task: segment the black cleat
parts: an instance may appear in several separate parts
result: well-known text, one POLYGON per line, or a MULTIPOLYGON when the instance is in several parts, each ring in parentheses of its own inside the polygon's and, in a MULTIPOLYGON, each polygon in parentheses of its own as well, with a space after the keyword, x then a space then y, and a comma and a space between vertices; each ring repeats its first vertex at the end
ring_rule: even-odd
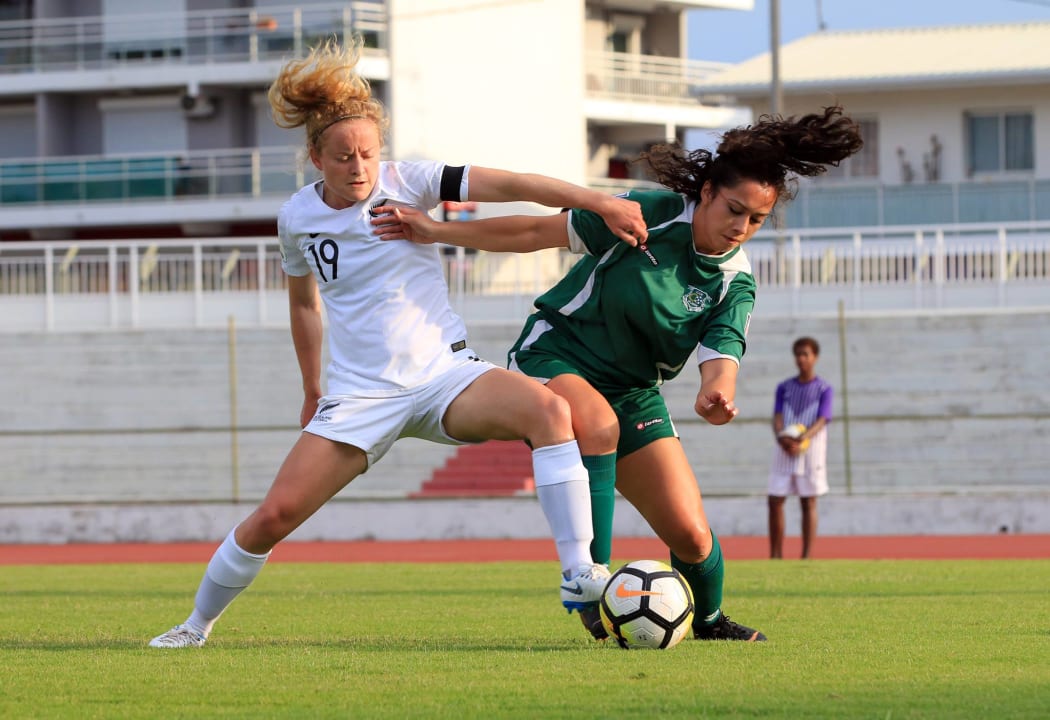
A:
POLYGON ((765 635, 756 630, 731 621, 729 617, 723 614, 713 624, 694 631, 694 639, 705 640, 729 640, 753 642, 760 642, 768 640, 765 635))
POLYGON ((599 604, 595 603, 578 610, 579 616, 584 626, 596 640, 603 640, 608 638, 608 634, 601 620, 599 604))

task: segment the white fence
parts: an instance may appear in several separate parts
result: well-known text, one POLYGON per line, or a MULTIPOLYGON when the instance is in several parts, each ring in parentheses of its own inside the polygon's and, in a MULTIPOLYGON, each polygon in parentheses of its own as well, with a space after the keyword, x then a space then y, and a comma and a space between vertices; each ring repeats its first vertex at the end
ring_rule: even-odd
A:
POLYGON ((776 236, 765 233, 746 246, 761 293, 779 289, 789 294, 793 313, 804 308, 804 302, 834 295, 852 309, 984 308, 1017 305, 1050 305, 1050 221, 994 224, 965 224, 934 227, 907 226, 842 229, 808 229, 776 236))
MULTIPOLYGON (((284 277, 275 238, 213 238, 193 240, 86 241, 0 243, 0 332, 224 325, 232 314, 243 327, 283 324, 287 321, 284 277)), ((765 313, 833 312, 839 300, 852 310, 880 310, 1050 305, 1050 222, 967 226, 831 229, 801 231, 781 236, 766 231, 747 246, 765 313)), ((533 298, 559 279, 577 258, 563 250, 522 255, 490 254, 445 247, 446 276, 453 304, 471 322, 519 318, 527 312, 533 298)))

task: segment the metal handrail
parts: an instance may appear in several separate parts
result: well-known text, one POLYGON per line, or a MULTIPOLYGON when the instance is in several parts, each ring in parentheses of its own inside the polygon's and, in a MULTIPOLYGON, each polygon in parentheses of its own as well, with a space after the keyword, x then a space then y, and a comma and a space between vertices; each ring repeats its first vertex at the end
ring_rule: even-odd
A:
POLYGON ((386 4, 377 0, 357 0, 352 2, 311 5, 92 16, 81 16, 0 22, 0 73, 92 69, 148 62, 179 63, 200 63, 261 60, 301 54, 304 48, 327 36, 337 35, 344 40, 355 32, 363 37, 366 52, 385 51, 387 27, 386 4))
POLYGON ((653 99, 666 102, 699 103, 700 86, 714 75, 725 70, 730 64, 671 57, 610 52, 591 52, 586 55, 586 91, 592 96, 625 99, 653 99))
MULTIPOLYGON (((0 204, 12 208, 32 204, 81 203, 99 201, 118 202, 142 200, 164 200, 182 197, 251 197, 288 195, 314 177, 314 169, 302 161, 299 149, 290 146, 220 150, 53 157, 31 157, 0 160, 0 204)), ((0 205, 0 226, 4 211, 0 205)))
MULTIPOLYGON (((963 226, 970 227, 983 223, 1037 222, 1050 220, 1050 178, 1025 178, 979 179, 951 182, 920 184, 885 184, 869 182, 801 182, 794 199, 784 207, 778 207, 775 213, 780 226, 791 229, 827 228, 833 233, 842 227, 870 226, 935 227, 963 226)), ((591 187, 612 193, 660 187, 653 183, 639 180, 591 178, 588 183, 591 187)))

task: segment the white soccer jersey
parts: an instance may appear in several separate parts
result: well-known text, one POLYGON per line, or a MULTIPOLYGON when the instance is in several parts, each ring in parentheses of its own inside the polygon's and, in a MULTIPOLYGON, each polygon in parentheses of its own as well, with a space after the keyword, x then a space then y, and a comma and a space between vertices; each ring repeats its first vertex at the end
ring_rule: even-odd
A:
POLYGON ((462 319, 451 309, 438 246, 401 241, 382 241, 373 234, 371 209, 386 204, 409 206, 429 212, 443 200, 466 200, 467 168, 452 168, 438 162, 380 162, 379 178, 369 198, 339 211, 322 202, 319 182, 303 187, 283 205, 277 218, 283 269, 292 276, 315 275, 327 313, 330 362, 327 371, 328 394, 382 396, 428 382, 457 363, 454 355, 466 349, 466 330, 462 319))

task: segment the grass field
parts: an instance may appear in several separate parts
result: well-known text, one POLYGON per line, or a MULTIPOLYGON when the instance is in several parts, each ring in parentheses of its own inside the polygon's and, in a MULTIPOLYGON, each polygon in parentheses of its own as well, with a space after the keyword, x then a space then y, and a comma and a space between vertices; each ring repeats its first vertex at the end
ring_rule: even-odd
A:
POLYGON ((767 633, 766 644, 706 643, 688 640, 670 651, 622 651, 612 644, 589 641, 577 621, 558 610, 554 563, 458 564, 272 564, 230 609, 203 650, 161 651, 145 648, 149 638, 186 617, 202 564, 0 566, 0 718, 267 718, 271 717, 336 718, 662 718, 1046 718, 1050 709, 1050 560, 986 561, 740 561, 728 566, 726 609, 730 615, 767 633))

